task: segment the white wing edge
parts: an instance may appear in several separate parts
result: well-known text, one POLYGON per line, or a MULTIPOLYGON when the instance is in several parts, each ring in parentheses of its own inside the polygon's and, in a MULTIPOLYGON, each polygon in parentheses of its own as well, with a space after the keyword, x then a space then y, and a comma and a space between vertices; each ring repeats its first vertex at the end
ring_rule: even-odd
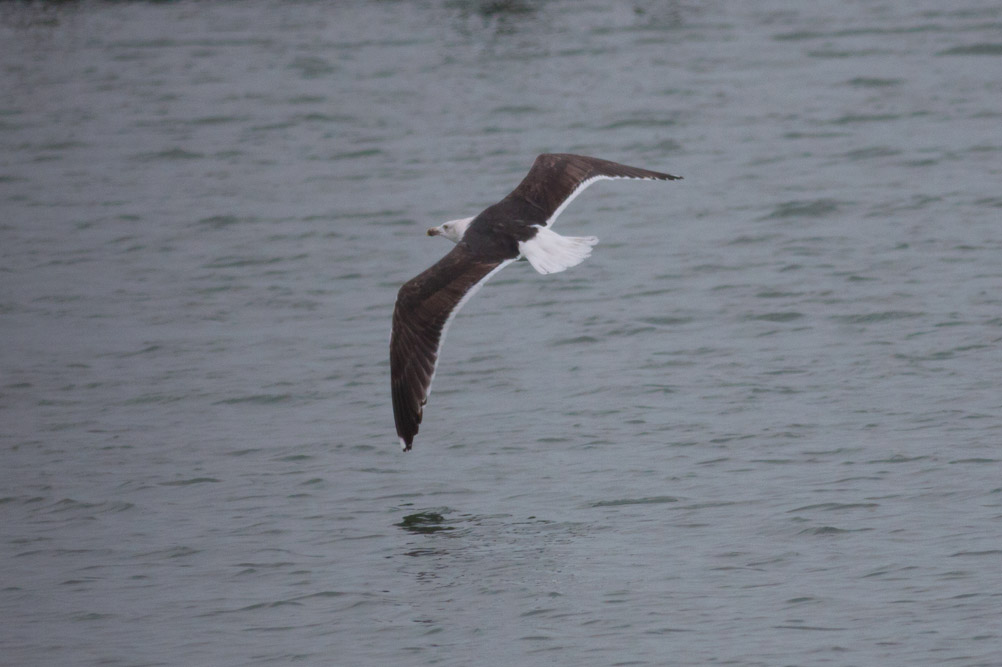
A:
POLYGON ((543 225, 548 228, 552 226, 556 219, 573 200, 583 191, 594 182, 601 180, 661 180, 651 177, 621 176, 596 175, 582 181, 577 187, 557 208, 543 225))
POLYGON ((473 297, 491 277, 509 264, 515 261, 515 259, 509 259, 503 261, 488 273, 479 281, 472 286, 463 296, 452 310, 444 323, 436 351, 435 361, 425 398, 425 403, 431 394, 431 389, 437 370, 440 355, 446 336, 448 329, 456 315, 469 299, 473 297))

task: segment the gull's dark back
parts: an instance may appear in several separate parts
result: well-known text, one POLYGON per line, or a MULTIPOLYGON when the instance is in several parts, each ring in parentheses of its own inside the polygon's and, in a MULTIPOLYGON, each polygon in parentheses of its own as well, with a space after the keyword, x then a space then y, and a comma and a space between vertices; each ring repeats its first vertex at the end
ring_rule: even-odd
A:
POLYGON ((598 158, 573 154, 542 154, 537 157, 528 173, 514 190, 501 200, 482 211, 471 224, 462 241, 475 253, 484 257, 503 259, 518 256, 518 242, 530 240, 536 233, 535 226, 546 226, 551 223, 556 213, 583 188, 596 179, 619 178, 674 180, 681 178, 668 174, 634 167, 598 158))

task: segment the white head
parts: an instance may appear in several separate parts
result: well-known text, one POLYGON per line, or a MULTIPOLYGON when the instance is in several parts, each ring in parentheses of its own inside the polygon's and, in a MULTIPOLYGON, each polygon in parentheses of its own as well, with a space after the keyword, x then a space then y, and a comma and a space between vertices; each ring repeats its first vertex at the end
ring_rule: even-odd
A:
POLYGON ((442 236, 456 243, 461 240, 474 217, 459 219, 449 221, 437 227, 428 228, 427 233, 430 236, 442 236))

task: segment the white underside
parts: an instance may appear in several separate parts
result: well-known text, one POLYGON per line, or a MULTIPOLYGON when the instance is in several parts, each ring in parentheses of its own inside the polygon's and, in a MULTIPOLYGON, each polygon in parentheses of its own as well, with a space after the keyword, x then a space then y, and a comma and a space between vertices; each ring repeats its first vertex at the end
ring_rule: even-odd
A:
POLYGON ((568 237, 560 235, 548 228, 536 226, 537 232, 533 238, 527 241, 519 242, 518 246, 521 253, 540 274, 549 274, 563 271, 580 263, 590 256, 593 246, 598 243, 598 238, 593 236, 583 237, 568 237))

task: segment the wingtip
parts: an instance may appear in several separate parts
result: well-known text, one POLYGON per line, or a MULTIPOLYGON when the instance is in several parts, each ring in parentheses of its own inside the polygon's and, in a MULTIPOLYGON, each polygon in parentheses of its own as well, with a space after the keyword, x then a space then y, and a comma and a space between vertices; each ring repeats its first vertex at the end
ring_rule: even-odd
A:
POLYGON ((399 438, 400 445, 403 452, 409 452, 411 449, 411 443, 407 442, 404 438, 399 438))

